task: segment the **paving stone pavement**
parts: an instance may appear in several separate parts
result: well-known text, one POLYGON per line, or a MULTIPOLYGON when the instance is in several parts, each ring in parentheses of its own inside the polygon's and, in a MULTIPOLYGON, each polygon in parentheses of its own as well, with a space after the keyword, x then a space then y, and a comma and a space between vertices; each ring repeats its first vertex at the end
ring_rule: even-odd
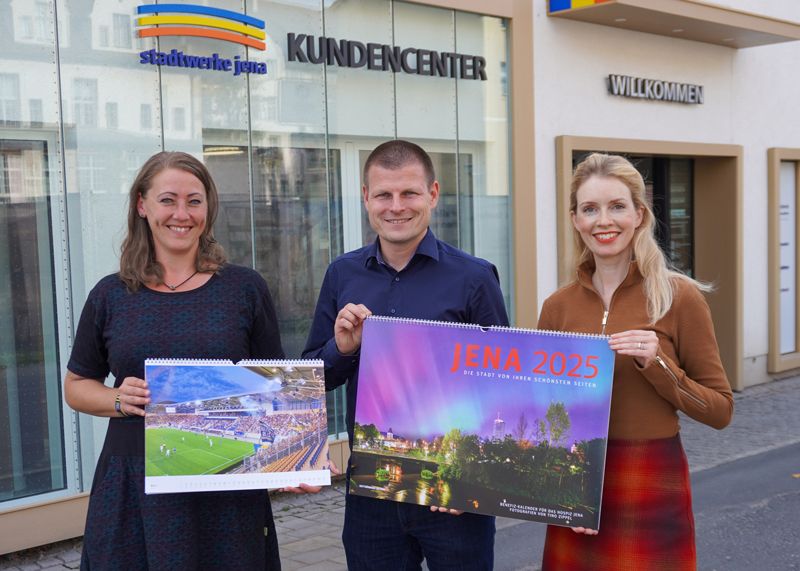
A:
MULTIPOLYGON (((735 414, 731 425, 720 432, 682 416, 681 421, 681 434, 692 472, 700 471, 720 464, 780 447, 800 442, 800 376, 749 388, 735 395, 735 414)), ((276 494, 273 498, 273 508, 281 550, 281 558, 284 571, 341 571, 347 569, 340 538, 344 514, 344 481, 340 479, 317 495, 276 494)), ((44 569, 55 571, 79 568, 81 540, 75 539, 46 546, 0 556, 0 569, 19 571, 36 571, 44 569)), ((498 533, 522 522, 518 520, 498 518, 498 533)), ((525 568, 534 571, 536 565, 525 568)))
POLYGON ((734 394, 735 407, 733 420, 729 426, 719 431, 681 415, 681 435, 692 473, 741 458, 800 442, 800 377, 793 377, 756 386, 734 394))

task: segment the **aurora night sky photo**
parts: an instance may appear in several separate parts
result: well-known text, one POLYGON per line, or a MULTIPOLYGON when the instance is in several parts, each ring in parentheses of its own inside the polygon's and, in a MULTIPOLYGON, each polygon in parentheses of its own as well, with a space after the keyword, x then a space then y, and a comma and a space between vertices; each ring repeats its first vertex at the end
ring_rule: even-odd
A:
POLYGON ((606 436, 614 356, 605 338, 594 336, 571 336, 529 331, 520 333, 498 328, 482 329, 478 327, 371 318, 365 323, 355 419, 361 425, 373 424, 383 431, 389 430, 407 439, 430 438, 442 435, 453 428, 485 438, 491 438, 498 413, 509 434, 522 413, 531 421, 544 418, 550 402, 566 402, 571 422, 570 440, 579 441, 606 436), (590 363, 597 367, 597 375, 587 379, 595 370, 585 364, 588 355, 596 356, 590 363), (547 373, 543 375, 532 372, 537 366, 547 373), (471 359, 467 359, 467 346, 472 346, 471 359), (495 360, 484 359, 487 350, 495 360), (518 360, 514 360, 511 349, 516 349, 518 360), (552 357, 556 352, 567 358, 552 357), (498 369, 491 366, 499 361, 498 369))
POLYGON ((479 513, 540 521, 549 524, 598 528, 614 362, 607 337, 503 328, 483 328, 475 326, 379 317, 370 317, 364 324, 355 416, 354 445, 350 459, 349 493, 378 499, 446 507, 479 513))

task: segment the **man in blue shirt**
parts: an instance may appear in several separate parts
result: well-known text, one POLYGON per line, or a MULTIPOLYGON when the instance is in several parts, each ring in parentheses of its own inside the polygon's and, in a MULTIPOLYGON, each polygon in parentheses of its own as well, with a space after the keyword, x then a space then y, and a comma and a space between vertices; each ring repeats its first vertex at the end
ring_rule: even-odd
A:
MULTIPOLYGON (((472 256, 436 239, 429 228, 430 216, 438 201, 439 189, 431 159, 421 147, 407 141, 393 140, 378 146, 369 156, 364 168, 362 195, 370 224, 377 234, 376 242, 337 258, 329 267, 323 281, 309 338, 303 356, 324 360, 326 389, 330 391, 347 382, 347 428, 352 449, 359 356, 364 319, 373 313, 387 316, 488 325, 509 325, 495 266, 486 261, 472 256)), ((419 569, 423 558, 432 571, 441 569, 492 570, 495 527, 494 517, 362 497, 347 494, 343 539, 349 571, 419 569)))

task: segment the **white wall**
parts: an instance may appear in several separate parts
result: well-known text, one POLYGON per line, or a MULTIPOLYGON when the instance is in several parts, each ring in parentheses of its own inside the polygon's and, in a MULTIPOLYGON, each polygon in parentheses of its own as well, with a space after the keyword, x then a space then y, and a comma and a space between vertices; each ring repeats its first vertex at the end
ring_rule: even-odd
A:
POLYGON ((796 22, 800 20, 800 3, 795 0, 714 0, 714 3, 725 7, 774 18, 796 22))
MULTIPOLYGON (((767 254, 768 232, 767 175, 767 150, 771 147, 800 147, 800 80, 796 72, 800 63, 800 41, 738 51, 734 69, 734 89, 737 95, 731 113, 734 130, 741 134, 740 141, 744 148, 744 269, 744 294, 745 358, 762 360, 768 349, 768 277, 767 254)), ((795 11, 800 22, 800 10, 795 11)))
MULTIPOLYGON (((768 349, 767 234, 767 148, 779 146, 800 147, 800 83, 796 71, 800 62, 800 41, 739 50, 704 43, 620 30, 615 28, 548 17, 545 2, 535 4, 534 37, 538 285, 541 301, 557 287, 555 138, 560 135, 574 135, 743 145, 744 151, 744 300, 744 348, 746 385, 767 380, 765 355, 768 349), (705 104, 693 105, 628 99, 609 95, 604 82, 608 74, 620 74, 704 85, 705 104)), ((727 0, 718 4, 792 21, 800 21, 800 3, 793 0, 727 0)))

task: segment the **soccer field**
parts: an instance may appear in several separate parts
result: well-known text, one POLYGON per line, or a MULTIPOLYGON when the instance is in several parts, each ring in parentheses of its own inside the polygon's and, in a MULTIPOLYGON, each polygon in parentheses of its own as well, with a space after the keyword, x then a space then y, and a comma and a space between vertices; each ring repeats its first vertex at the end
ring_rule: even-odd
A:
POLYGON ((215 474, 238 462, 243 458, 254 454, 253 444, 216 436, 210 436, 168 428, 145 429, 146 451, 146 476, 215 474), (160 447, 164 443, 165 451, 161 452, 160 447), (170 455, 166 456, 166 449, 170 449, 170 455), (213 441, 213 446, 208 443, 213 441))

